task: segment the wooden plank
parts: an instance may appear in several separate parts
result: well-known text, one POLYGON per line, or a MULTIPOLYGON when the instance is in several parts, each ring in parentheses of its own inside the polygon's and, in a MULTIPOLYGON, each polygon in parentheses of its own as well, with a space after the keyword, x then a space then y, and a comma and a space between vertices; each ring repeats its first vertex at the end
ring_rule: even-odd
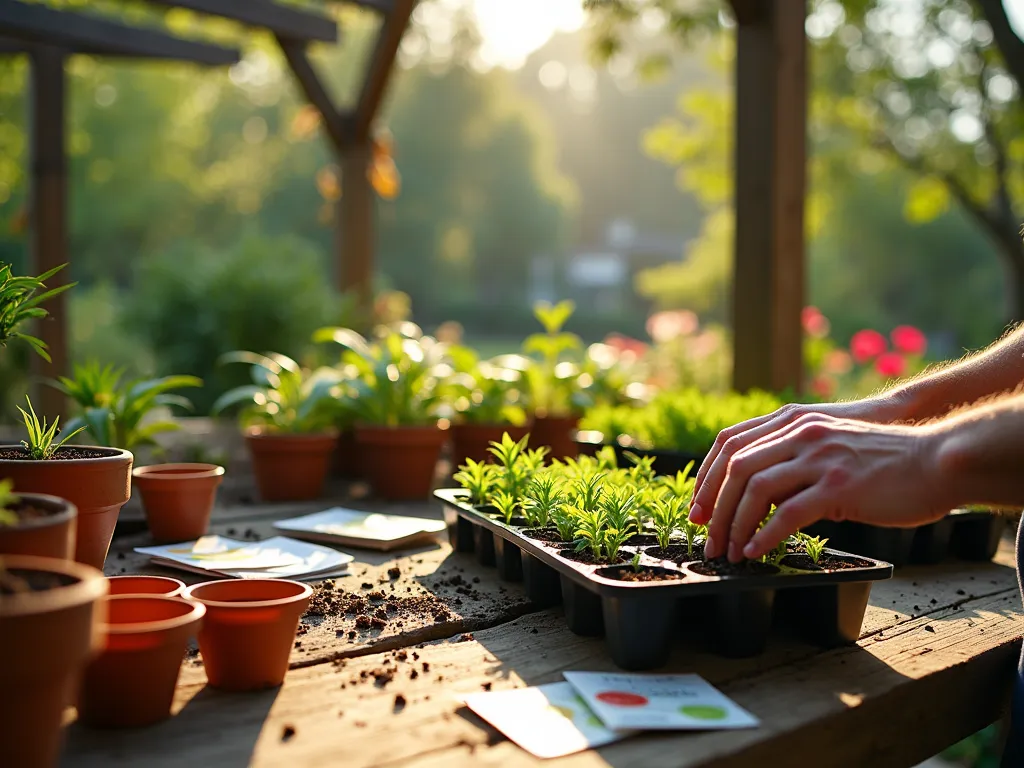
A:
POLYGON ((735 3, 737 14, 735 193, 736 224, 733 286, 734 386, 741 390, 757 387, 779 391, 800 388, 802 367, 802 331, 800 320, 804 289, 804 204, 806 165, 807 54, 804 27, 806 2, 795 0, 785 3, 735 3))
POLYGON ((302 9, 278 4, 270 0, 247 0, 243 3, 232 0, 150 0, 158 4, 186 9, 237 21, 249 26, 263 28, 276 34, 297 40, 313 40, 329 42, 338 42, 338 30, 336 22, 330 16, 308 9, 302 9))
POLYGON ((238 50, 211 44, 182 39, 151 29, 130 26, 91 15, 53 10, 42 5, 22 3, 17 0, 0 0, 0 35, 26 42, 63 47, 75 52, 106 55, 134 56, 192 62, 209 65, 229 65, 239 62, 238 50))
POLYGON ((337 203, 336 241, 339 288, 343 294, 355 295, 359 317, 370 317, 373 303, 373 284, 376 238, 376 195, 368 176, 373 159, 372 149, 369 140, 345 148, 341 155, 342 179, 342 195, 337 203))
MULTIPOLYGON (((30 205, 31 227, 30 254, 31 274, 38 275, 70 261, 68 245, 68 176, 66 154, 66 81, 64 69, 65 56, 63 51, 49 46, 36 46, 31 56, 31 164, 30 205)), ((68 293, 64 292, 49 300, 45 306, 50 315, 37 322, 37 335, 47 344, 52 363, 48 363, 38 355, 31 355, 31 366, 37 380, 50 379, 70 372, 68 337, 68 293)), ((35 406, 50 422, 66 413, 66 397, 51 387, 39 383, 35 389, 35 406)), ((49 289, 70 282, 70 265, 48 281, 49 289)), ((4 9, 0 5, 0 19, 4 9)))
MULTIPOLYGON (((177 765, 307 765, 333 764, 343 754, 346 766, 446 766, 470 761, 483 765, 532 765, 540 763, 512 745, 457 703, 455 695, 490 688, 497 690, 556 681, 566 669, 612 670, 601 640, 572 636, 558 611, 545 611, 487 630, 395 654, 383 654, 291 671, 282 689, 246 697, 224 695, 205 689, 198 669, 186 670, 176 698, 177 717, 155 729, 113 735, 72 727, 65 766, 177 765)), ((761 728, 741 732, 647 735, 558 761, 567 766, 716 766, 789 765, 793 755, 813 755, 815 766, 907 766, 996 718, 1010 682, 1021 629, 1021 605, 1014 588, 999 593, 937 608, 928 616, 901 622, 863 638, 857 645, 798 657, 781 655, 777 646, 758 659, 730 660, 693 651, 677 655, 669 670, 700 673, 762 720, 761 728)), ((999 580, 1009 568, 989 565, 988 574, 999 580)))
POLYGON ((378 113, 394 68, 395 59, 402 39, 416 4, 416 0, 392 0, 392 8, 384 17, 373 52, 372 52, 356 108, 354 130, 354 143, 361 145, 368 142, 371 136, 372 124, 378 113))
POLYGON ((305 43, 281 36, 277 36, 278 42, 294 75, 307 99, 319 112, 328 137, 336 154, 343 153, 351 134, 350 127, 335 106, 331 97, 316 72, 308 56, 305 43))

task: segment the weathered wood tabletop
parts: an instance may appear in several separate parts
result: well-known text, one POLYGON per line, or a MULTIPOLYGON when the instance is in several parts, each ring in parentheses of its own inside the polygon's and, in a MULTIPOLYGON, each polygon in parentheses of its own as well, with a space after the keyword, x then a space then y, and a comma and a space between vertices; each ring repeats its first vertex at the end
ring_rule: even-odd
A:
MULTIPOLYGON (((563 671, 613 669, 601 639, 579 638, 567 630, 560 609, 536 610, 517 584, 499 582, 495 572, 441 544, 390 555, 349 550, 356 558, 349 575, 335 580, 332 591, 320 594, 318 614, 305 616, 292 656, 292 668, 282 688, 254 694, 226 694, 207 688, 201 658, 184 662, 172 719, 155 727, 133 731, 93 731, 73 723, 68 729, 64 766, 218 766, 448 766, 467 763, 512 765, 540 763, 459 704, 457 694, 557 682, 563 671)), ((762 656, 737 661, 716 656, 687 637, 685 628, 668 671, 699 673, 763 721, 760 728, 742 731, 637 736, 607 747, 554 761, 560 765, 667 766, 910 766, 997 719, 1004 709, 1024 623, 1008 541, 994 563, 962 563, 901 569, 892 580, 875 584, 859 643, 826 652, 793 639, 776 636, 762 656)), ((323 501, 313 505, 243 506, 216 510, 213 532, 241 537, 269 537, 275 520, 326 507, 323 501)), ((149 541, 145 533, 115 539, 106 572, 164 572, 130 550, 149 541)), ((440 508, 427 504, 388 508, 403 514, 440 516, 440 508)))

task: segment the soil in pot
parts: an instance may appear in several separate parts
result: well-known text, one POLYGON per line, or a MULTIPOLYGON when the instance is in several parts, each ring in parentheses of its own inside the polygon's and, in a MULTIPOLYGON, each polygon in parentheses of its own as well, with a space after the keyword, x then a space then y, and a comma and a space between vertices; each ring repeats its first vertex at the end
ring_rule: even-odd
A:
POLYGON ((547 527, 543 528, 530 528, 520 531, 524 536, 534 540, 558 545, 560 546, 565 544, 560 535, 555 527, 547 527))
POLYGON ((107 582, 98 570, 74 562, 23 556, 3 556, 6 577, 0 589, 0 758, 1 766, 51 766, 56 764, 61 742, 61 726, 65 707, 72 702, 81 673, 91 656, 102 647, 101 622, 105 612, 103 599, 107 591, 107 582))
POLYGON ((156 465, 135 468, 132 474, 135 487, 140 491, 144 510, 152 537, 157 543, 172 543, 188 541, 199 538, 207 532, 217 490, 223 478, 225 468, 211 464, 184 463, 156 465))
POLYGON ((615 560, 611 561, 597 559, 589 549, 581 551, 577 551, 573 548, 565 548, 559 550, 557 554, 562 557, 568 560, 589 565, 614 565, 620 563, 626 562, 627 558, 621 553, 617 555, 615 560))
POLYGON ((858 558, 833 555, 826 552, 821 555, 816 564, 807 554, 789 554, 780 561, 783 566, 800 570, 811 571, 844 570, 871 567, 874 563, 858 558))
POLYGON ((663 581, 676 581, 685 578, 685 574, 656 567, 645 566, 637 570, 630 566, 601 569, 597 574, 603 577, 619 581, 641 583, 663 581))
POLYGON ((199 645, 210 685, 223 690, 242 691, 276 687, 283 682, 300 617, 309 605, 312 588, 299 582, 275 579, 236 579, 202 583, 185 589, 183 597, 201 602, 207 607, 207 613, 198 636, 199 645))
POLYGON ((644 534, 634 534, 628 539, 624 543, 625 546, 633 546, 635 547, 657 545, 657 536, 653 534, 644 534))
POLYGON ((337 440, 336 433, 304 434, 289 434, 268 432, 258 429, 250 429, 244 434, 251 457, 257 485, 262 499, 269 502, 314 500, 321 495, 337 440))
POLYGON ((103 565, 120 509, 130 498, 130 477, 133 458, 131 453, 119 449, 75 446, 63 446, 49 460, 32 460, 20 446, 1 446, 0 451, 0 476, 13 479, 15 493, 49 494, 69 501, 78 509, 75 555, 77 561, 101 569, 103 565))
POLYGON ((88 666, 83 677, 78 704, 79 720, 85 725, 102 728, 148 726, 169 717, 181 663, 190 637, 194 636, 206 609, 204 605, 171 597, 152 595, 116 595, 107 600, 108 616, 105 624, 106 638, 104 650, 88 666))
POLYGON ((643 552, 650 557, 662 560, 671 560, 678 563, 699 561, 704 559, 704 545, 702 541, 701 543, 695 543, 692 548, 692 553, 686 544, 670 544, 670 546, 664 549, 657 546, 646 549, 643 552))
POLYGON ((365 425, 357 427, 357 441, 363 453, 363 465, 375 495, 382 499, 396 501, 428 498, 433 485, 442 447, 447 439, 447 432, 432 424, 427 426, 415 426, 391 428, 365 425))
POLYGON ((0 555, 24 555, 55 558, 65 560, 73 559, 77 526, 77 509, 69 502, 55 497, 36 494, 23 494, 18 503, 9 507, 19 521, 13 526, 0 525, 0 555))
POLYGON ((513 440, 517 442, 528 434, 528 427, 524 426, 485 424, 456 424, 451 427, 452 452, 451 456, 453 469, 465 464, 467 458, 479 462, 493 463, 494 457, 490 450, 491 442, 501 442, 503 436, 506 432, 513 440))
POLYGON ((779 567, 755 560, 744 560, 738 563, 731 563, 726 557, 721 557, 710 560, 703 560, 692 564, 688 567, 697 573, 708 576, 732 576, 771 575, 779 572, 779 567))
POLYGON ((576 428, 579 422, 579 416, 535 416, 530 426, 530 436, 529 445, 533 448, 544 446, 551 448, 550 458, 562 460, 566 458, 573 458, 577 456, 577 447, 575 439, 576 428))
POLYGON ((159 576, 135 575, 107 577, 110 595, 151 595, 169 597, 174 597, 180 595, 186 587, 184 583, 174 578, 159 576))

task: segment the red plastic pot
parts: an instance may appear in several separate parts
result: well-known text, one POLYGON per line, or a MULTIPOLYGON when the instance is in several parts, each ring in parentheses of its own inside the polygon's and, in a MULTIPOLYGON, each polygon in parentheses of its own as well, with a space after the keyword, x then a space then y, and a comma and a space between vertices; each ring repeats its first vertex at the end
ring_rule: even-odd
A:
POLYGON ((169 717, 176 684, 189 637, 194 635, 206 610, 205 605, 176 598, 151 595, 118 595, 107 598, 108 617, 104 627, 106 634, 105 649, 88 666, 83 677, 78 704, 79 721, 88 726, 101 728, 140 727, 154 724, 169 717))
POLYGON ((437 464, 447 435, 436 424, 423 426, 387 427, 364 425, 357 427, 357 442, 362 452, 364 469, 375 494, 382 499, 396 501, 428 498, 433 486, 437 464))
MULTIPOLYGON (((76 544, 74 558, 79 562, 102 569, 120 509, 130 498, 130 478, 133 455, 125 450, 90 446, 66 446, 57 453, 91 454, 90 458, 76 458, 40 460, 24 459, 0 459, 0 476, 13 479, 15 493, 36 493, 53 495, 67 500, 78 509, 76 544)), ((22 446, 0 446, 0 452, 7 454, 23 452, 22 446)))
POLYGON ((148 595, 170 597, 179 596, 184 590, 186 585, 181 581, 169 577, 140 575, 129 575, 107 577, 110 595, 148 595))
POLYGON ((452 463, 455 468, 465 463, 467 458, 479 462, 494 462, 494 456, 489 450, 492 442, 500 442, 504 434, 508 433, 513 440, 518 441, 528 434, 528 427, 524 426, 485 424, 457 424, 451 427, 452 445, 452 463))
POLYGON ((161 543, 183 542, 199 538, 207 532, 217 490, 224 476, 224 468, 216 465, 197 463, 155 465, 135 468, 132 473, 134 485, 140 492, 149 528, 154 540, 161 543))
POLYGON ((333 453, 337 444, 337 434, 333 432, 317 434, 285 434, 261 431, 258 427, 245 432, 246 442, 250 452, 257 485, 263 501, 296 501, 316 499, 321 495, 333 453))
POLYGON ((0 591, 0 759, 0 765, 22 768, 48 768, 56 763, 61 743, 61 727, 65 707, 73 703, 76 687, 82 671, 92 656, 103 647, 102 624, 106 614, 104 597, 108 588, 106 579, 97 569, 67 560, 22 556, 2 556, 0 561, 8 575, 27 581, 35 587, 29 591, 14 593, 0 591))
POLYGON ((201 583, 187 588, 182 597, 203 603, 208 610, 198 637, 199 645, 210 686, 235 692, 280 686, 288 669, 289 658, 300 618, 308 606, 312 590, 308 585, 293 581, 272 579, 237 579, 201 583))
POLYGON ((578 454, 578 449, 574 439, 580 417, 574 414, 573 416, 535 416, 530 426, 530 434, 529 447, 534 448, 546 446, 552 450, 548 458, 555 459, 575 458, 578 454))
POLYGON ((74 556, 77 525, 77 508, 69 502, 53 496, 38 494, 20 494, 20 506, 30 506, 47 514, 41 516, 24 519, 14 526, 0 525, 0 555, 26 555, 71 560, 74 556))

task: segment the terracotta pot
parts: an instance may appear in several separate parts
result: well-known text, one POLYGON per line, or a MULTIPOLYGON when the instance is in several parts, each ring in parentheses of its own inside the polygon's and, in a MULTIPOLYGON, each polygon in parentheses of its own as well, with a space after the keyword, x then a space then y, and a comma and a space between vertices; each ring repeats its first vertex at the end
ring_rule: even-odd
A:
POLYGON ((53 496, 38 494, 20 494, 21 503, 50 514, 25 520, 14 526, 0 526, 0 555, 27 555, 69 560, 73 558, 75 549, 75 536, 77 525, 77 508, 69 502, 53 496))
POLYGON ((361 479, 364 475, 361 464, 361 459, 356 440, 354 428, 340 431, 332 458, 332 475, 340 479, 351 480, 361 479))
POLYGON ((545 445, 551 449, 550 458, 561 459, 578 456, 575 440, 575 434, 579 421, 579 415, 562 417, 546 416, 535 416, 530 426, 530 437, 529 446, 534 449, 545 445))
POLYGON ((255 428, 244 433, 246 438, 260 495, 264 501, 295 501, 316 499, 321 495, 333 452, 337 442, 337 434, 333 432, 317 434, 284 434, 268 432, 255 428))
POLYGON ((494 462, 494 455, 489 450, 491 442, 500 442, 504 434, 508 433, 512 439, 518 441, 527 435, 529 427, 523 426, 483 424, 457 424, 451 427, 452 447, 452 463, 454 469, 463 464, 467 458, 480 462, 483 461, 494 462))
MULTIPOLYGON (((88 446, 70 446, 59 451, 85 451, 100 454, 94 458, 52 459, 43 461, 27 459, 0 459, 0 477, 12 478, 15 492, 48 494, 65 499, 75 505, 78 511, 76 543, 74 557, 79 562, 102 569, 120 509, 130 498, 130 479, 133 455, 125 450, 88 446)), ((0 452, 21 452, 21 446, 0 446, 0 452)))
POLYGON ((225 472, 224 468, 213 464, 188 463, 136 467, 132 473, 134 485, 141 493, 143 505, 152 538, 159 543, 177 543, 196 539, 206 534, 215 500, 217 488, 221 483, 225 472))
POLYGON ((62 720, 65 707, 73 703, 79 678, 90 658, 102 648, 107 582, 98 570, 72 561, 23 556, 2 556, 0 562, 8 573, 36 584, 57 583, 52 588, 12 594, 0 593, 0 759, 0 765, 24 768, 46 768, 55 764, 60 750, 62 720))
POLYGON ((169 597, 179 596, 185 590, 185 584, 179 580, 162 576, 130 575, 107 577, 110 596, 123 595, 149 595, 169 597))
POLYGON ((362 452, 364 469, 375 494, 385 500, 401 500, 424 499, 428 497, 433 486, 437 465, 447 434, 434 424, 426 426, 413 426, 392 428, 366 425, 357 427, 357 442, 362 452))
POLYGON ((203 603, 208 611, 198 636, 200 650, 210 685, 225 690, 242 691, 274 687, 281 684, 287 671, 299 619, 308 606, 312 590, 310 586, 294 581, 274 579, 237 579, 201 583, 187 588, 183 594, 185 598, 203 603))
POLYGON ((104 651, 87 666, 82 682, 78 703, 79 722, 92 727, 140 727, 157 723, 169 717, 180 668, 189 637, 194 635, 207 608, 202 604, 159 595, 116 595, 107 599, 108 615, 104 628, 106 636, 104 651))

